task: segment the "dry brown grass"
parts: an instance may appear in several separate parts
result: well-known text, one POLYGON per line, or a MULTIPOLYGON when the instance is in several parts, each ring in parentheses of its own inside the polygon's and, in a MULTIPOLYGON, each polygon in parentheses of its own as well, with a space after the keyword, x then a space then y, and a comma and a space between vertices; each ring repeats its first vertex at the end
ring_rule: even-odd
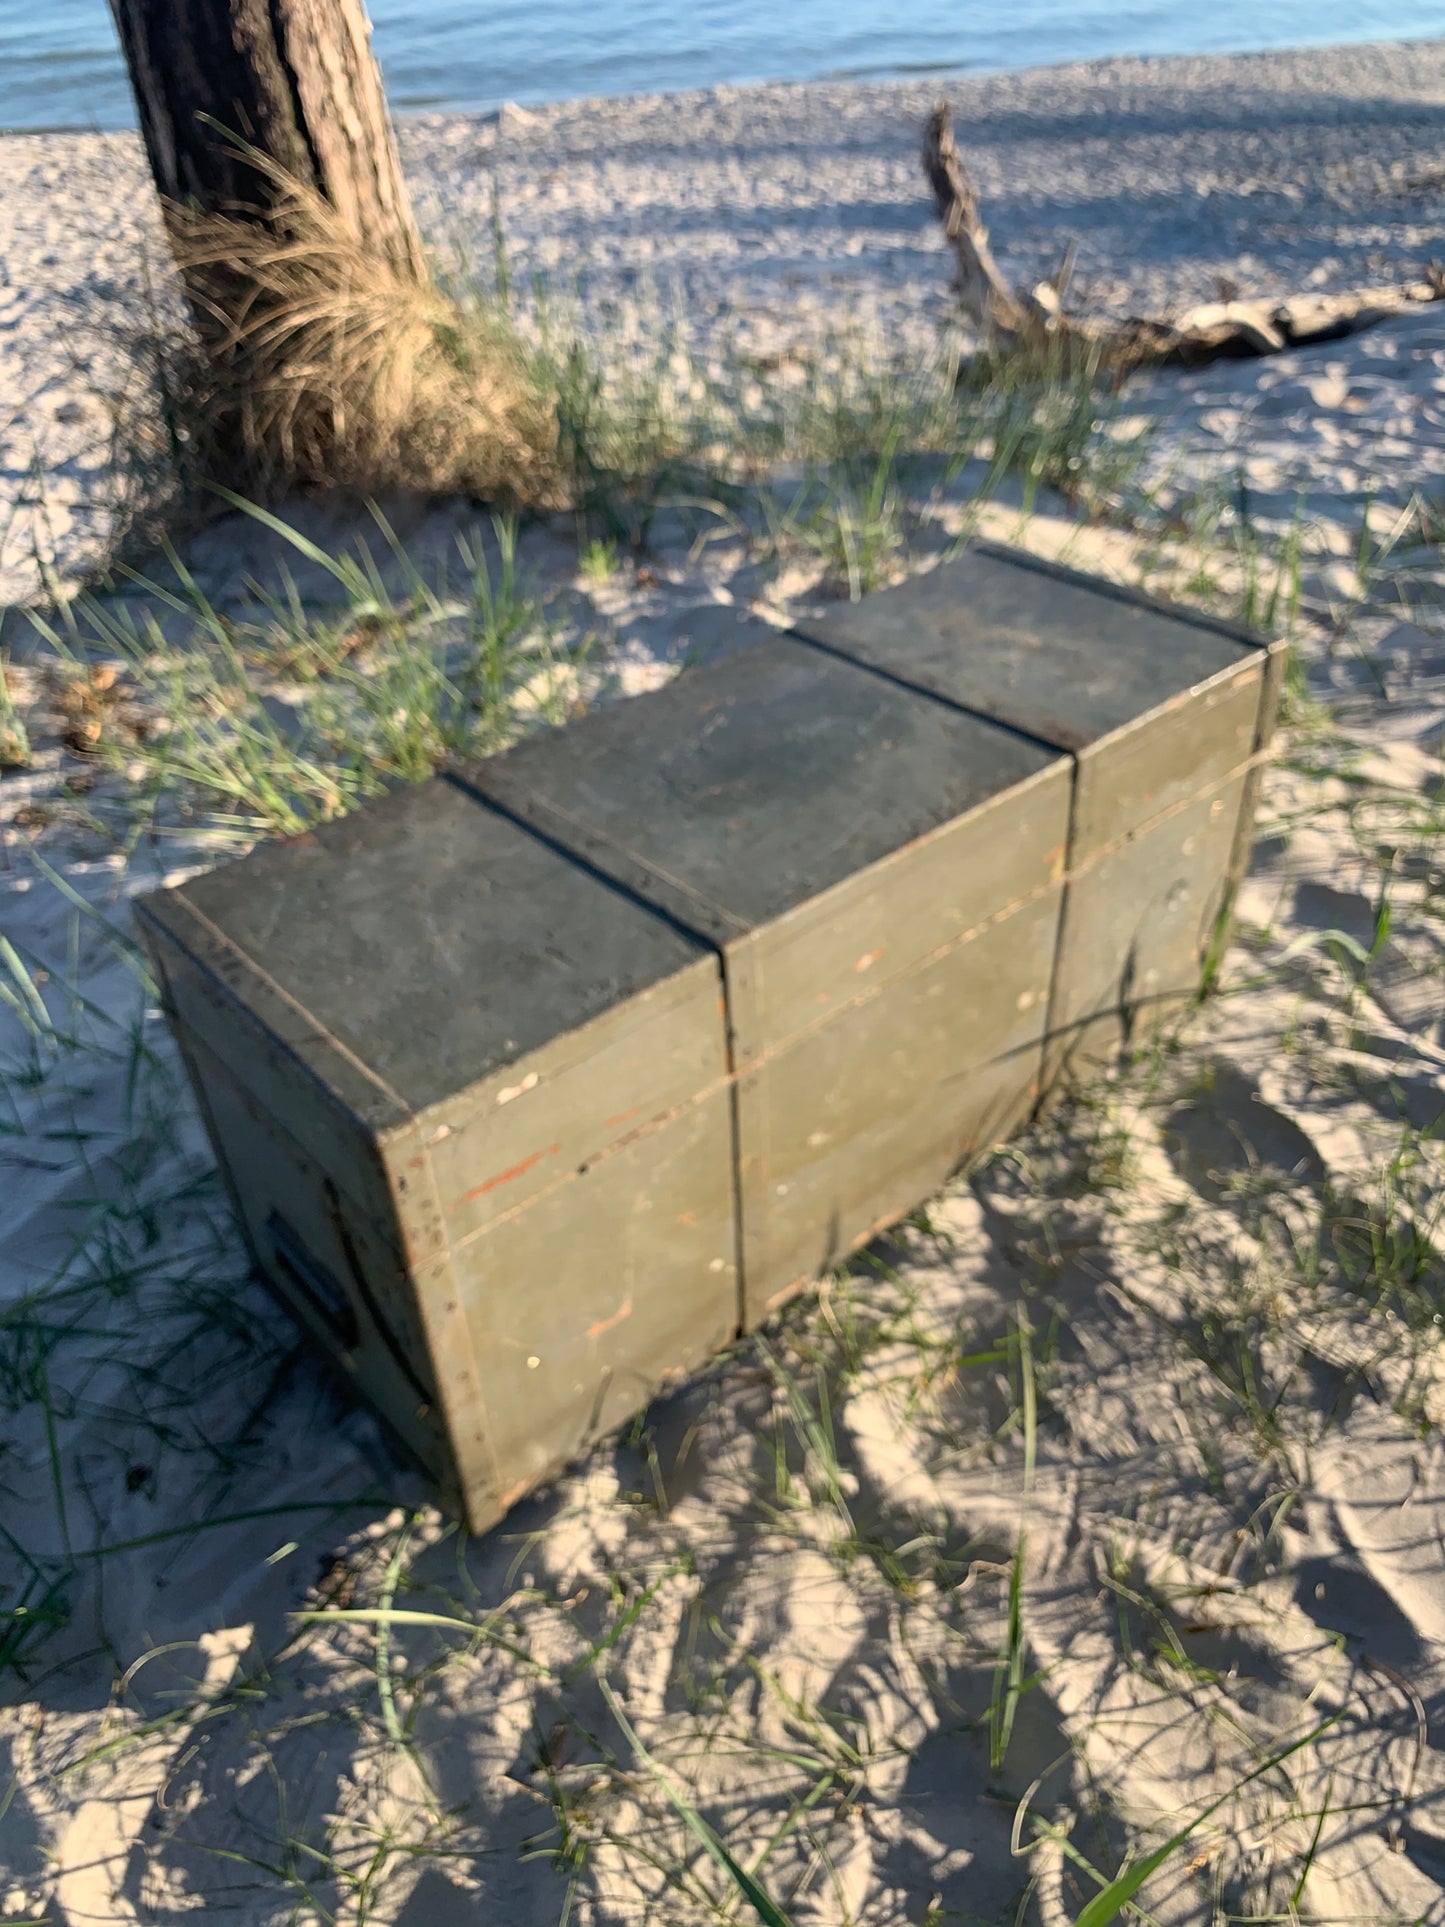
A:
POLYGON ((480 300, 469 305, 422 276, 361 246, 325 198, 256 156, 275 183, 276 199, 265 220, 167 207, 168 229, 199 336, 200 353, 178 400, 192 471, 264 500, 291 486, 458 493, 493 501, 529 504, 557 497, 556 415, 532 379, 525 356, 504 317, 480 300))

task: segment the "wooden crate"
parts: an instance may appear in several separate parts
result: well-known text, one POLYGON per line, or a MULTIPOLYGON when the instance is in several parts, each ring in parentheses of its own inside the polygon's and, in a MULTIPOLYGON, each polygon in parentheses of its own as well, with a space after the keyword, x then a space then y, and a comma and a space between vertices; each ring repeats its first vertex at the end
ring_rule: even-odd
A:
POLYGON ((744 1321, 752 1325, 799 1286, 920 1201, 966 1158, 1006 1135, 1036 1103, 1060 909, 1072 766, 1066 754, 755 623, 752 643, 636 702, 615 705, 464 772, 481 794, 717 948, 724 970, 736 1088, 744 1321))
POLYGON ((139 908, 173 1023, 257 1267, 437 1478, 476 1529, 494 1522, 518 1496, 732 1337, 737 1323, 733 1140, 719 962, 712 950, 443 779, 390 796, 348 818, 142 901, 139 908))
POLYGON ((1074 770, 1066 901, 1043 1075, 1051 1086, 1065 1073, 1088 1075, 1196 994, 1209 949, 1222 942, 1232 895, 1248 858, 1260 772, 1276 716, 1285 649, 1243 628, 1181 609, 995 544, 982 543, 928 574, 797 626, 820 646, 1072 755, 1074 770))
POLYGON ((1014 1128, 1067 1068, 1099 1060, 1193 991, 1242 863, 1282 660, 1253 636, 983 545, 957 562, 785 635, 751 622, 729 624, 728 653, 651 695, 611 707, 141 904, 166 1001, 258 1267, 480 1528, 554 1470, 1014 1128))

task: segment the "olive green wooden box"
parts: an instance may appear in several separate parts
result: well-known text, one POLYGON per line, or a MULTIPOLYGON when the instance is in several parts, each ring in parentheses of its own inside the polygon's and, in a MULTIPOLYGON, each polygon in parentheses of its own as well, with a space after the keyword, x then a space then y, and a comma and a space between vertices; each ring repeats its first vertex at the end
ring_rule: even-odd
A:
POLYGON ((732 1337, 737 1324, 733 1150, 719 962, 711 950, 486 807, 461 785, 438 779, 139 904, 170 1014, 257 1266, 480 1529, 496 1520, 519 1495, 732 1337))
POLYGON ((1074 769, 1064 921, 1051 1006, 1043 1081, 1053 1088, 1065 1073, 1086 1077, 1197 994, 1211 947, 1223 942, 1231 899, 1248 857, 1260 774, 1276 716, 1285 649, 1250 632, 992 543, 977 543, 953 563, 799 625, 799 632, 836 653, 1071 754, 1074 769))
POLYGON ((1281 659, 1250 636, 982 545, 957 563, 785 635, 746 621, 730 654, 674 682, 142 902, 168 1008, 258 1267, 478 1527, 492 1524, 518 1497, 1013 1129, 1070 1064, 1096 1061, 1194 988, 1244 856, 1281 659))
POLYGON ((756 623, 746 645, 641 700, 612 706, 464 772, 482 794, 716 948, 723 961, 736 1101, 744 1324, 753 1325, 791 1292, 922 1200, 970 1155, 1005 1136, 1035 1106, 1061 905, 1072 765, 1067 755, 756 623))

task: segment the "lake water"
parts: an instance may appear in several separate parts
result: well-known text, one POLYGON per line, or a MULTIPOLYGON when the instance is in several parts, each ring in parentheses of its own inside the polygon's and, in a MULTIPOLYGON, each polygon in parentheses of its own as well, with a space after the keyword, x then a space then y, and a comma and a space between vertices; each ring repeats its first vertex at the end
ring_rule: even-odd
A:
MULTIPOLYGON (((1159 0, 909 0, 688 0, 421 0, 372 0, 375 43, 394 110, 487 109, 509 99, 520 102, 683 89, 731 83, 844 76, 863 78, 1008 69, 1127 53, 1220 52, 1445 35, 1445 0, 1159 0)), ((0 129, 115 128, 133 124, 130 99, 106 0, 0 0, 0 129)))

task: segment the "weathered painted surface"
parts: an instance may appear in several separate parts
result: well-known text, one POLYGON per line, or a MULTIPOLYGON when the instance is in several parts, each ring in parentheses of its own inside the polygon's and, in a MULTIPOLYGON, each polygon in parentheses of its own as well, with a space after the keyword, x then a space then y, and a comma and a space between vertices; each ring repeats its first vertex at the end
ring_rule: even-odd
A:
POLYGON ((1062 1078, 1080 1084, 1181 1011, 1199 990, 1205 959, 1226 904, 1230 861, 1238 828, 1245 778, 1241 774, 1100 853, 1069 882, 1045 1061, 1045 1086, 1051 1088, 1062 1078))
POLYGON ((498 815, 460 786, 441 779, 148 900, 141 907, 173 1017, 258 1268, 481 1527, 523 1490, 730 1338, 738 1324, 734 1154, 720 965, 709 949, 498 815))
POLYGON ((757 1324, 801 1282, 809 1281, 936 1190, 965 1161, 1004 1139, 1031 1111, 1039 1093, 1041 1052, 1062 895, 1057 883, 926 961, 868 990, 739 1071, 738 1098, 743 1265, 748 1323, 757 1324))
POLYGON ((1071 764, 1067 755, 758 625, 751 645, 639 702, 615 706, 463 773, 481 793, 717 946, 724 963, 738 1113, 745 1321, 750 1323, 932 1189, 970 1152, 1000 1136, 1037 1098, 1068 821, 1071 764))
POLYGON ((1175 704, 1225 671, 1259 662, 1260 640, 1239 627, 1172 607, 1098 579, 995 544, 978 542, 956 559, 923 575, 796 625, 798 632, 917 687, 1063 748, 1079 751, 1101 744, 1175 704))
POLYGON ((1273 727, 1284 651, 1249 632, 991 544, 980 544, 929 574, 797 626, 816 646, 1073 754, 1074 780, 1065 911, 1045 1061, 1045 1082, 1086 1077, 1196 991, 1206 955, 1248 856, 1260 760, 1273 727))
POLYGON ((1283 657, 1244 634, 1006 552, 983 550, 789 635, 735 620, 726 652, 668 685, 150 899, 140 907, 173 1021, 257 1267, 478 1528, 828 1266, 908 1210, 1029 1115, 1049 1087, 1107 1060, 1191 996, 1247 856, 1263 749, 1273 725, 1283 657))

